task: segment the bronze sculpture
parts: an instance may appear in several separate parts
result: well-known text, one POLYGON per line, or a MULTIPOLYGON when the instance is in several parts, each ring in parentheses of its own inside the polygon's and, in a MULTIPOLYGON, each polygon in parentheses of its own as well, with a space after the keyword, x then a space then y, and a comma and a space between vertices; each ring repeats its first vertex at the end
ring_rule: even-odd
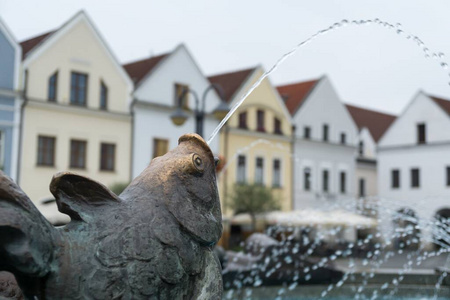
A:
POLYGON ((178 147, 161 157, 153 159, 149 166, 118 197, 104 186, 90 179, 71 173, 61 173, 54 176, 49 189, 57 200, 58 210, 71 216, 71 222, 64 227, 55 228, 45 219, 19 187, 3 174, 0 178, 0 270, 13 272, 26 298, 51 299, 220 299, 222 292, 220 265, 211 248, 218 242, 222 232, 221 213, 216 181, 214 157, 209 147, 201 137, 195 134, 188 134, 180 137, 178 147))

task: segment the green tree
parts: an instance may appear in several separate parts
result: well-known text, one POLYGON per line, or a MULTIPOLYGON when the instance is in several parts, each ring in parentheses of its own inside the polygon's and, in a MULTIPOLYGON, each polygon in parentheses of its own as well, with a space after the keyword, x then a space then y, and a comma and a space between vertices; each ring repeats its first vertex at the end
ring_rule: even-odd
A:
POLYGON ((257 214, 271 211, 279 209, 279 201, 273 194, 271 189, 264 186, 260 184, 243 184, 235 184, 230 198, 229 205, 235 212, 235 214, 242 213, 246 213, 250 214, 252 225, 253 232, 256 228, 256 216, 257 214))
POLYGON ((109 187, 111 191, 117 195, 120 195, 123 191, 129 184, 129 182, 117 182, 119 183, 115 183, 109 187))

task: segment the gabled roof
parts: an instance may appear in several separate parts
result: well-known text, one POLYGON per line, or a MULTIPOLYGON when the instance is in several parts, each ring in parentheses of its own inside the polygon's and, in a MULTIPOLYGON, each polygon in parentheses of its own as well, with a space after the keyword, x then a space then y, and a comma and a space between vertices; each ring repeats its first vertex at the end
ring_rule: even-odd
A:
POLYGON ((300 82, 281 86, 278 86, 277 89, 279 93, 284 101, 286 107, 291 115, 295 114, 303 102, 307 97, 316 85, 321 79, 315 79, 317 80, 312 80, 304 82, 300 82))
POLYGON ((123 65, 124 68, 135 84, 136 85, 149 73, 165 58, 171 54, 170 52, 165 54, 159 55, 133 62, 123 65))
POLYGON ((56 31, 51 31, 46 33, 24 41, 20 42, 20 45, 22 49, 22 60, 25 59, 26 55, 38 45, 48 37, 54 33, 56 31))
POLYGON ((427 95, 436 103, 449 115, 450 115, 450 101, 442 98, 440 98, 433 96, 427 95))
POLYGON ((350 105, 346 104, 346 107, 356 124, 360 130, 365 127, 369 130, 375 142, 378 142, 383 135, 396 118, 396 116, 376 111, 350 105))
POLYGON ((246 81, 249 77, 258 67, 251 68, 232 72, 210 76, 209 75, 208 80, 213 84, 217 84, 222 88, 224 100, 229 104, 233 99, 235 94, 246 81))

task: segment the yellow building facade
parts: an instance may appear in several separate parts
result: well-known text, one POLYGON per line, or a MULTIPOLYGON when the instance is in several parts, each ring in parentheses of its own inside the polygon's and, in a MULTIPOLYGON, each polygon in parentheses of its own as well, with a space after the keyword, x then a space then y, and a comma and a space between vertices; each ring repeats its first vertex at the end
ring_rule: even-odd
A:
MULTIPOLYGON (((268 79, 266 78, 246 99, 229 120, 220 135, 220 153, 224 156, 225 164, 219 175, 219 187, 222 205, 222 211, 224 215, 231 216, 233 212, 229 206, 230 197, 235 184, 241 182, 262 184, 272 189, 275 197, 279 199, 280 209, 284 211, 292 210, 292 177, 291 146, 292 130, 290 116, 281 98, 268 79)), ((212 83, 216 84, 222 88, 225 99, 231 108, 242 96, 264 73, 261 67, 213 76, 209 78, 212 83)))
POLYGON ((55 208, 45 204, 45 200, 53 198, 48 188, 52 175, 60 171, 69 171, 90 177, 108 186, 130 181, 131 129, 131 117, 129 111, 129 103, 132 90, 132 83, 88 17, 84 12, 80 12, 57 30, 21 43, 24 55, 22 67, 22 81, 25 98, 22 129, 21 156, 19 171, 19 184, 43 213, 51 219, 55 208))

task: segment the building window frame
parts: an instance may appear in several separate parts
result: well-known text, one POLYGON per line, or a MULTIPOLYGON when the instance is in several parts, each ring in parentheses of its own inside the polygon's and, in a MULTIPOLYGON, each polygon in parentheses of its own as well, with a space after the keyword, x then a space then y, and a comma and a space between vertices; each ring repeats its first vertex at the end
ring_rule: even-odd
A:
POLYGON ((399 189, 401 185, 400 182, 401 178, 400 170, 398 169, 392 169, 391 172, 391 188, 394 189, 399 189))
POLYGON ((256 111, 257 117, 257 126, 256 130, 260 132, 265 132, 265 111, 261 109, 259 109, 256 111))
POLYGON ((239 113, 238 127, 239 129, 243 129, 247 130, 248 129, 247 120, 247 111, 239 113))
POLYGON ((364 156, 364 141, 362 140, 360 140, 358 146, 358 152, 359 156, 364 156))
POLYGON ((450 166, 446 166, 446 186, 449 187, 450 187, 450 166))
POLYGON ((190 85, 177 82, 175 83, 174 84, 174 99, 175 107, 180 107, 184 109, 185 110, 189 110, 189 86, 190 85), (183 97, 180 104, 180 97, 183 96, 183 97), (184 91, 184 96, 183 94, 184 91))
POLYGON ((273 161, 272 183, 272 187, 277 188, 281 188, 282 184, 282 172, 281 167, 282 169, 281 163, 281 159, 279 158, 274 158, 273 161))
POLYGON ((303 129, 303 138, 306 139, 311 139, 311 127, 309 126, 304 126, 303 129))
POLYGON ((153 149, 152 158, 154 158, 165 155, 169 150, 169 141, 168 139, 160 138, 153 138, 153 149))
POLYGON ((115 143, 108 143, 102 142, 100 145, 100 171, 115 171, 116 163, 116 148, 117 148, 115 143))
POLYGON ((48 82, 48 101, 51 102, 57 102, 57 95, 58 87, 57 89, 58 79, 58 71, 56 71, 49 77, 48 82))
POLYGON ((276 117, 274 117, 274 134, 281 135, 283 134, 282 129, 282 123, 281 119, 280 119, 276 117))
POLYGON ((237 183, 246 183, 247 173, 246 175, 247 170, 246 169, 247 159, 245 155, 239 155, 237 159, 237 170, 236 168, 237 175, 236 177, 237 183))
POLYGON ((327 124, 323 124, 322 130, 323 128, 322 134, 323 132, 322 139, 324 142, 328 142, 329 140, 329 125, 327 124))
POLYGON ((411 176, 411 188, 420 188, 420 169, 418 168, 411 168, 410 172, 411 176))
POLYGON ((99 108, 102 110, 107 110, 108 108, 108 88, 106 84, 105 84, 103 80, 101 80, 100 83, 100 103, 99 108))
POLYGON ((325 193, 329 193, 330 183, 330 173, 328 169, 323 169, 322 172, 322 191, 325 193))
POLYGON ((5 163, 5 141, 6 137, 5 132, 4 130, 0 129, 0 170, 4 170, 5 168, 4 161, 5 163))
POLYGON ((71 139, 70 142, 70 151, 69 164, 70 162, 69 168, 76 169, 86 169, 87 167, 87 142, 86 140, 76 139, 71 139))
POLYGON ((304 167, 303 170, 303 187, 304 191, 311 191, 311 184, 312 172, 310 167, 304 167))
POLYGON ((417 126, 417 144, 426 144, 426 124, 424 123, 418 123, 417 126))
POLYGON ((83 106, 87 106, 88 96, 88 81, 89 77, 88 74, 79 72, 72 71, 71 73, 70 92, 70 104, 72 105, 83 106))
POLYGON ((37 165, 39 166, 54 167, 55 165, 55 156, 56 150, 55 152, 56 144, 56 137, 52 136, 42 135, 38 135, 37 156, 37 165))
POLYGON ((254 183, 257 184, 264 185, 264 158, 260 156, 257 156, 255 159, 255 172, 254 183))
POLYGON ((345 132, 341 132, 340 137, 340 142, 342 145, 346 145, 347 141, 346 140, 346 134, 345 132))
POLYGON ((347 173, 346 171, 341 170, 339 174, 340 184, 340 190, 341 194, 345 194, 347 191, 347 173))
POLYGON ((366 182, 365 178, 359 178, 358 191, 359 198, 362 198, 366 196, 366 182))

